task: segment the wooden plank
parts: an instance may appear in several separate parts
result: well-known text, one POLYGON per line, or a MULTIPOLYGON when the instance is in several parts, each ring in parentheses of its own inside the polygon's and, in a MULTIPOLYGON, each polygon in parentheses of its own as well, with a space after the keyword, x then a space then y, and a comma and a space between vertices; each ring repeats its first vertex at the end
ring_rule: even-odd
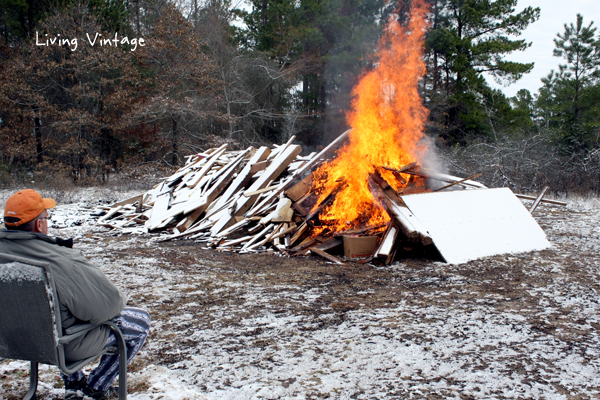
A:
POLYGON ((201 207, 204 212, 209 204, 218 197, 225 188, 234 177, 234 175, 237 171, 240 164, 243 159, 243 155, 239 155, 235 160, 231 162, 225 171, 221 174, 219 178, 201 198, 190 202, 187 205, 184 212, 188 213, 201 207))
POLYGON ((153 229, 161 227, 165 225, 165 221, 183 213, 184 214, 194 213, 195 218, 188 220, 188 229, 193 224, 196 219, 203 213, 211 202, 216 198, 232 179, 240 163, 243 159, 243 154, 239 154, 224 170, 225 171, 219 173, 220 177, 201 198, 185 202, 176 207, 174 207, 165 212, 163 217, 164 219, 163 223, 153 223, 149 229, 153 229))
POLYGON ((320 202, 322 203, 317 204, 310 213, 306 216, 305 220, 308 222, 320 213, 323 209, 325 207, 331 202, 335 199, 335 197, 346 185, 345 181, 340 181, 337 185, 331 192, 331 193, 320 202))
POLYGON ((343 231, 335 234, 337 235, 335 236, 354 235, 360 235, 364 233, 372 230, 376 230, 380 228, 386 227, 389 225, 386 223, 383 224, 373 225, 343 231))
POLYGON ((107 220, 114 215, 120 211, 123 207, 122 205, 115 207, 110 209, 106 214, 99 218, 97 222, 99 223, 103 222, 107 220))
POLYGON ((288 165, 288 172, 292 173, 293 172, 294 172, 303 166, 306 162, 307 161, 298 161, 297 157, 295 160, 295 161, 288 165))
POLYGON ((158 240, 158 242, 164 242, 168 241, 182 237, 188 236, 198 232, 206 228, 202 227, 196 226, 197 227, 192 227, 192 228, 178 234, 174 234, 158 240))
POLYGON ((143 196, 144 195, 140 195, 124 200, 123 200, 112 205, 112 207, 122 206, 136 203, 142 200, 143 196))
POLYGON ((187 216, 184 223, 179 225, 178 224, 178 229, 182 232, 190 228, 198 218, 199 218, 203 211, 200 207, 187 216))
POLYGON ((269 225, 262 230, 250 240, 242 247, 242 250, 246 250, 260 239, 266 235, 270 230, 274 228, 274 226, 273 225, 269 225))
POLYGON ((294 185, 292 186, 284 192, 286 196, 295 202, 297 201, 307 194, 312 184, 312 173, 311 173, 294 185))
POLYGON ((216 236, 221 233, 224 229, 228 229, 229 228, 233 225, 235 224, 235 220, 233 216, 231 214, 231 209, 228 209, 228 213, 221 216, 221 218, 212 227, 210 232, 212 236, 216 236))
MULTIPOLYGON (((568 203, 555 200, 546 199, 542 198, 539 202, 545 203, 559 205, 563 206, 567 206, 567 204, 568 203)), ((519 198, 527 200, 536 200, 536 197, 532 196, 525 195, 519 194, 515 194, 516 197, 519 198)))
POLYGON ((391 201, 388 204, 392 213, 400 224, 400 227, 404 234, 412 241, 419 241, 424 245, 429 245, 433 243, 433 241, 427 230, 417 218, 412 213, 409 209, 391 201))
POLYGON ((243 243, 248 241, 252 239, 254 237, 252 236, 246 236, 244 237, 225 242, 219 244, 219 247, 229 247, 243 243))
POLYGON ((152 213, 150 219, 146 221, 145 226, 148 230, 152 230, 155 224, 163 221, 165 213, 167 212, 170 201, 170 194, 165 194, 159 197, 158 197, 152 209, 152 213))
POLYGON ((194 188, 198 183, 210 170, 219 157, 222 155, 226 148, 227 144, 224 144, 207 160, 203 167, 199 171, 195 173, 193 179, 191 179, 187 182, 186 186, 194 188))
POLYGON ((329 254, 324 251, 319 249, 316 247, 311 247, 307 250, 309 250, 313 253, 318 255, 330 261, 340 265, 343 265, 344 263, 336 257, 329 254))
MULTIPOLYGON (((244 220, 239 222, 232 225, 221 232, 214 234, 215 237, 219 238, 223 238, 236 231, 248 225, 251 221, 249 220, 244 220)), ((230 219, 231 221, 231 217, 230 215, 230 219)))
POLYGON ((326 251, 343 244, 343 239, 340 237, 334 237, 325 241, 316 247, 318 249, 324 251, 326 251))
POLYGON ((311 160, 306 163, 303 167, 294 172, 293 177, 295 178, 301 176, 306 171, 310 168, 316 163, 325 157, 328 153, 336 148, 340 145, 345 141, 349 134, 350 130, 348 130, 342 134, 332 142, 311 160))
POLYGON ((250 172, 253 174, 257 173, 257 172, 265 170, 269 165, 270 165, 271 161, 263 161, 261 162, 255 163, 250 166, 250 172))
POLYGON ((426 246, 434 242, 426 229, 410 211, 392 188, 377 174, 371 174, 369 177, 369 187, 373 195, 384 207, 390 216, 398 222, 400 228, 405 236, 412 241, 419 241, 426 246))
POLYGON ((172 200, 170 204, 171 208, 176 205, 179 204, 189 201, 189 196, 191 195, 192 189, 186 187, 186 188, 183 189, 178 191, 173 191, 173 195, 172 200))
POLYGON ((264 225, 270 222, 290 222, 293 215, 293 211, 291 208, 291 200, 284 197, 280 198, 274 210, 263 218, 261 219, 260 223, 264 225))
POLYGON ((308 215, 310 212, 310 208, 309 208, 303 204, 310 199, 312 197, 314 200, 317 196, 309 192, 302 198, 300 200, 293 203, 292 206, 298 213, 304 217, 308 215))
MULTIPOLYGON (((274 180, 284 171, 287 166, 302 150, 299 145, 290 145, 285 151, 275 158, 271 164, 257 180, 250 186, 249 191, 255 191, 264 188, 270 180, 274 180)), ((235 211, 234 210, 235 215, 243 215, 254 203, 256 201, 257 195, 249 197, 242 197, 237 201, 235 211)))
POLYGON ((549 186, 545 186, 542 191, 536 199, 529 210, 530 214, 534 214, 533 213, 539 204, 549 188, 549 186))
POLYGON ((266 211, 265 209, 270 207, 267 206, 283 191, 283 189, 288 182, 291 177, 287 177, 289 178, 285 179, 278 185, 276 190, 267 195, 264 199, 259 202, 252 208, 244 214, 247 217, 251 217, 266 211))
POLYGON ((279 156, 281 154, 286 151, 296 137, 295 135, 292 135, 288 141, 284 144, 279 146, 275 145, 275 150, 271 153, 267 159, 268 160, 272 160, 279 156))
POLYGON ((394 224, 390 224, 383 237, 381 241, 380 245, 378 249, 374 254, 374 258, 380 258, 384 260, 385 265, 389 265, 393 260, 396 250, 397 246, 397 242, 396 240, 400 231, 394 224))
POLYGON ((291 222, 294 212, 291 208, 292 201, 286 198, 281 198, 278 203, 275 210, 272 214, 273 216, 271 220, 273 222, 291 222))
POLYGON ((250 159, 246 165, 230 185, 229 187, 221 197, 217 203, 216 207, 218 207, 225 203, 246 185, 250 181, 251 177, 251 166, 255 163, 259 162, 263 160, 269 155, 270 151, 268 147, 264 146, 259 148, 256 152, 250 159))
POLYGON ((275 228, 273 232, 263 240, 247 248, 247 250, 253 250, 266 244, 270 241, 271 241, 273 237, 276 233, 283 225, 283 223, 281 224, 275 228))
POLYGON ((296 231, 298 228, 298 227, 294 225, 294 226, 288 228, 276 234, 272 237, 272 239, 276 239, 287 235, 292 232, 296 231))
POLYGON ((290 240, 290 245, 292 245, 305 233, 308 228, 308 226, 306 222, 303 222, 297 230, 290 240))
POLYGON ((486 189, 487 187, 479 182, 470 180, 464 180, 461 178, 445 174, 443 174, 433 170, 424 168, 420 168, 419 171, 404 171, 403 173, 411 174, 438 180, 452 183, 457 182, 463 180, 460 184, 482 189, 486 189))
POLYGON ((468 181, 476 178, 482 175, 482 173, 480 173, 470 177, 451 183, 440 188, 433 190, 436 191, 441 191, 445 189, 453 186, 459 184, 463 183, 466 181, 468 181))
POLYGON ((266 187, 265 188, 254 191, 246 191, 242 194, 246 197, 249 197, 260 194, 268 192, 279 188, 282 185, 278 184, 280 185, 277 185, 266 187))
POLYGON ((308 248, 313 247, 318 243, 320 243, 319 241, 313 238, 307 238, 307 240, 306 240, 297 246, 288 250, 289 252, 294 253, 304 250, 308 250, 308 248))

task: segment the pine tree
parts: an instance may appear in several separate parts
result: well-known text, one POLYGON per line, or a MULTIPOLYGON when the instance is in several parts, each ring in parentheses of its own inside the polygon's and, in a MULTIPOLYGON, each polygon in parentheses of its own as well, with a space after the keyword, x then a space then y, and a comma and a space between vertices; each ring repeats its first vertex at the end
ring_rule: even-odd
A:
POLYGON ((486 109, 485 104, 493 106, 499 94, 491 90, 485 80, 484 73, 490 74, 497 82, 505 84, 513 83, 533 68, 533 63, 523 63, 511 62, 506 59, 512 52, 525 50, 531 45, 522 39, 513 40, 509 36, 517 36, 531 23, 539 18, 540 8, 527 7, 519 13, 514 13, 518 0, 434 0, 432 9, 433 24, 426 41, 428 51, 429 68, 425 89, 425 95, 428 107, 433 109, 434 125, 440 127, 438 133, 447 140, 461 142, 473 135, 491 134, 495 131, 490 121, 490 108, 486 109))
POLYGON ((579 13, 575 23, 565 24, 563 33, 558 33, 554 41, 555 45, 554 56, 563 58, 567 63, 559 64, 559 71, 553 71, 546 77, 542 79, 544 85, 540 90, 537 98, 537 102, 542 122, 563 143, 568 145, 570 151, 578 151, 591 148, 598 142, 600 119, 600 41, 595 38, 596 29, 593 21, 585 27, 583 20, 583 16, 579 13))
POLYGON ((253 11, 246 16, 247 31, 244 37, 244 43, 249 49, 265 52, 285 70, 289 68, 294 75, 295 82, 291 82, 291 87, 296 87, 292 101, 294 110, 301 110, 303 117, 297 124, 301 139, 307 144, 316 144, 321 141, 328 142, 345 128, 344 114, 348 107, 351 89, 361 71, 369 62, 368 54, 374 49, 381 32, 379 21, 382 15, 383 0, 303 0, 299 1, 289 0, 253 0, 253 11))

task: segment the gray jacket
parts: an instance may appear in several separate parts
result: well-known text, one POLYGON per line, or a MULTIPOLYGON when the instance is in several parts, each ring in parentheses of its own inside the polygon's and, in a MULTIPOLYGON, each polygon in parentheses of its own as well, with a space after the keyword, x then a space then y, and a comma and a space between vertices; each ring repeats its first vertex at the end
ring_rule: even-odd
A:
MULTIPOLYGON (((66 329, 77 323, 87 322, 94 323, 99 323, 112 319, 122 311, 126 303, 126 298, 121 292, 104 274, 99 268, 89 263, 80 251, 58 245, 56 239, 39 233, 4 230, 0 230, 0 252, 17 256, 44 261, 50 263, 60 304, 62 327, 66 329)), ((95 329, 80 338, 76 339, 65 347, 66 361, 76 361, 95 354, 105 346, 110 328, 103 326, 95 329)))

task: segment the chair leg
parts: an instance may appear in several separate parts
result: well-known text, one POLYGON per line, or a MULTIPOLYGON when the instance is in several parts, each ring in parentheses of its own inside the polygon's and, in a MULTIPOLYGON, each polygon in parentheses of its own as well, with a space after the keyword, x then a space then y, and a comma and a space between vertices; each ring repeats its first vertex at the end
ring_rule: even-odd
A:
POLYGON ((123 335, 117 325, 113 323, 109 323, 115 334, 117 342, 117 346, 119 351, 119 400, 126 400, 127 396, 127 350, 123 335))
POLYGON ((25 400, 30 400, 35 398, 36 390, 37 390, 38 378, 38 363, 31 360, 30 365, 30 387, 24 399, 25 400))
POLYGON ((119 342, 119 351, 120 355, 119 360, 119 400, 127 400, 127 352, 124 340, 121 335, 119 342))

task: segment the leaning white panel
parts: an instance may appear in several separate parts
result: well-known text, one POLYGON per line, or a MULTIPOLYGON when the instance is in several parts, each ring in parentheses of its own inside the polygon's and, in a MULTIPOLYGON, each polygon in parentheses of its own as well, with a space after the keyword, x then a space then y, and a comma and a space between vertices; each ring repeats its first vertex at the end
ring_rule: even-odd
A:
POLYGON ((507 188, 470 190, 415 194, 402 196, 403 201, 429 232, 434 244, 446 262, 456 264, 483 257, 500 254, 524 252, 544 249, 550 246, 545 234, 518 198, 507 188))

